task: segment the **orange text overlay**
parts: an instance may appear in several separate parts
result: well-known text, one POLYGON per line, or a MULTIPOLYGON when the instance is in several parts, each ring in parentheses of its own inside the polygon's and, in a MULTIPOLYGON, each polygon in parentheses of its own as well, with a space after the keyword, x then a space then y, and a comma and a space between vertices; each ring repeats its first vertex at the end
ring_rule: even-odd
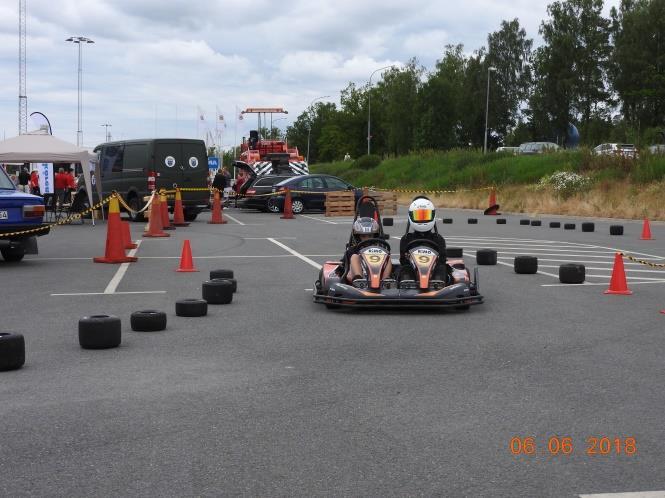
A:
POLYGON ((626 455, 631 456, 637 454, 637 443, 634 437, 589 436, 582 441, 578 440, 574 441, 572 437, 566 436, 553 436, 540 440, 535 437, 527 436, 523 437, 515 436, 509 441, 508 448, 513 455, 533 455, 544 454, 554 456, 562 455, 566 456, 580 453, 592 456, 626 455))

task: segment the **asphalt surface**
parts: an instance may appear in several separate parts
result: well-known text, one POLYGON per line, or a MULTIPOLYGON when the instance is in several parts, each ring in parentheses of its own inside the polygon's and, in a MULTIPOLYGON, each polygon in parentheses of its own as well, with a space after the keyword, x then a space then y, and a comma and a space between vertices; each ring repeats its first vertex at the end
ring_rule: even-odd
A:
MULTIPOLYGON (((455 218, 452 225, 439 225, 450 246, 464 246, 467 263, 473 268, 476 248, 498 248, 501 265, 480 267, 480 288, 487 302, 466 312, 332 311, 312 302, 311 289, 319 271, 313 266, 341 255, 351 227, 348 219, 328 219, 317 213, 287 221, 273 215, 231 209, 228 225, 206 225, 207 214, 187 228, 178 228, 169 239, 142 239, 143 225, 132 224, 133 239, 141 239, 137 257, 116 286, 110 285, 120 266, 91 263, 104 250, 105 226, 65 226, 40 239, 40 253, 17 264, 0 263, 0 330, 25 334, 27 357, 24 369, 0 373, 0 496, 558 496, 665 490, 665 314, 665 270, 626 264, 632 296, 604 296, 616 248, 655 262, 665 262, 665 225, 652 223, 653 241, 640 241, 641 223, 625 223, 625 236, 609 237, 607 221, 597 221, 595 233, 572 231, 548 228, 547 223, 561 217, 542 217, 544 227, 519 226, 520 216, 508 216, 508 225, 495 225, 495 219, 466 211, 440 210, 437 215, 455 218), (239 287, 230 306, 210 306, 207 318, 176 318, 173 305, 178 298, 198 297, 209 270, 233 268, 239 287), (76 324, 81 316, 104 313, 122 317, 123 345, 114 350, 94 351, 79 349, 76 324), (131 332, 129 325, 131 311, 153 308, 168 312, 168 330, 152 333, 131 332), (636 438, 636 454, 587 455, 588 437, 636 438), (558 286, 557 266, 566 261, 587 262, 588 285, 558 286), (517 254, 539 255, 542 274, 516 275, 511 260, 517 254), (190 239, 199 273, 175 273, 183 239, 190 239), (551 436, 571 437, 574 449, 571 455, 550 455, 547 444, 551 436), (532 436, 537 444, 535 455, 512 455, 511 438, 532 436), (469 216, 479 217, 479 225, 466 224, 469 216)), ((397 238, 405 228, 403 211, 388 231, 397 238)))

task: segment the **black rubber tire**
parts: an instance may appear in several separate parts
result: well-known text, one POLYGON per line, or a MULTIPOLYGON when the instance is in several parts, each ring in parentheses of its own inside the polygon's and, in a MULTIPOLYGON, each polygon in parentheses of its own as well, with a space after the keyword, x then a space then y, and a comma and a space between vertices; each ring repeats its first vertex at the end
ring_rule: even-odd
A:
POLYGON ((443 224, 453 224, 453 219, 451 218, 443 218, 442 221, 443 224))
POLYGON ((143 310, 141 311, 137 311, 132 313, 130 318, 131 328, 134 331, 146 332, 161 331, 165 329, 167 324, 167 316, 165 312, 154 310, 143 310))
POLYGON ((530 226, 540 226, 542 225, 542 221, 540 220, 532 220, 530 224, 532 225, 530 226))
POLYGON ((175 306, 175 311, 177 316, 186 317, 199 317, 207 315, 208 302, 202 299, 184 299, 176 301, 175 306))
POLYGON ((506 221, 508 221, 504 218, 499 218, 497 219, 496 220, 496 224, 506 224, 506 221))
POLYGON ((559 279, 561 283, 568 284, 582 284, 585 280, 585 266, 581 264, 567 263, 559 266, 559 279))
POLYGON ((497 251, 493 249, 478 249, 476 253, 476 261, 478 265, 497 265, 497 251))
POLYGON ((533 256, 518 256, 514 258, 514 269, 515 273, 522 274, 533 274, 537 273, 538 267, 538 261, 537 257, 533 256))
POLYGON ((145 221, 144 213, 138 213, 138 210, 142 207, 137 196, 133 195, 128 199, 127 204, 137 213, 133 217, 132 214, 128 212, 129 219, 133 222, 141 222, 145 221))
POLYGON ((214 270, 210 271, 210 280, 217 279, 230 279, 234 278, 234 274, 233 270, 225 269, 216 269, 218 270, 214 270))
POLYGON ((195 221, 199 213, 200 212, 196 210, 184 209, 183 212, 183 216, 185 221, 187 222, 191 222, 195 221))
POLYGON ((233 294, 233 285, 231 281, 226 279, 216 279, 207 281, 202 284, 202 298, 209 304, 228 304, 232 302, 233 294))
POLYGON ((549 225, 550 228, 559 228, 561 227, 561 223, 559 222, 550 222, 549 225))
POLYGON ((564 226, 564 230, 575 230, 576 228, 576 224, 574 223, 565 223, 564 226))
POLYGON ((25 249, 22 247, 7 247, 0 250, 0 252, 5 261, 10 262, 20 262, 24 257, 25 253, 25 249))
POLYGON ((92 315, 94 316, 84 317, 79 320, 78 331, 80 346, 84 349, 105 349, 118 347, 121 343, 121 321, 118 317, 106 315, 92 315))
POLYGON ((476 224, 478 223, 478 219, 474 218, 468 218, 468 224, 476 224))
POLYGON ((592 222, 585 222, 581 224, 582 232, 594 232, 595 230, 595 224, 592 222))
POLYGON ((0 332, 0 371, 6 371, 19 369, 25 364, 25 346, 24 337, 21 335, 8 332, 0 332))
POLYGON ((525 225, 530 225, 531 221, 528 219, 521 219, 519 223, 522 225, 527 226, 525 225))
POLYGON ((624 233, 624 229, 623 225, 611 225, 610 228, 610 235, 619 236, 623 235, 624 233))
POLYGON ((460 305, 455 307, 455 310, 462 311, 466 311, 470 309, 470 305, 460 305))
POLYGON ((229 281, 232 283, 232 292, 235 293, 237 292, 237 280, 233 278, 226 278, 228 279, 223 279, 229 281))
POLYGON ((462 258, 463 256, 463 248, 457 247, 450 247, 446 248, 446 257, 449 258, 462 258))

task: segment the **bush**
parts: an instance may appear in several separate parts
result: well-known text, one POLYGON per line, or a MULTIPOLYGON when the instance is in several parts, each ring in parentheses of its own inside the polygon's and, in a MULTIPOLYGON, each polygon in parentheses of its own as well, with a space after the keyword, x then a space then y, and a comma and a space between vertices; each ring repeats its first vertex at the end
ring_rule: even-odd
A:
POLYGON ((369 154, 371 155, 365 155, 355 160, 352 164, 352 168, 357 169, 372 169, 377 167, 382 161, 381 157, 377 155, 369 154))
POLYGON ((539 182, 539 186, 541 189, 550 188, 556 193, 564 198, 568 198, 577 193, 587 191, 591 185, 591 181, 590 178, 568 171, 559 171, 541 178, 539 182))

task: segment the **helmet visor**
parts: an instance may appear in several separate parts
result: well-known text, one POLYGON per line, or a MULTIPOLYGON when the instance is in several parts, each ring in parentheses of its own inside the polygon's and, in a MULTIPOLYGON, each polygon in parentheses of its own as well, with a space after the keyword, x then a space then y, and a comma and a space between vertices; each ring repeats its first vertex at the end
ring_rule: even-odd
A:
POLYGON ((434 210, 430 209, 416 209, 411 211, 410 211, 409 215, 412 222, 422 223, 423 222, 429 222, 433 220, 435 215, 434 210))

